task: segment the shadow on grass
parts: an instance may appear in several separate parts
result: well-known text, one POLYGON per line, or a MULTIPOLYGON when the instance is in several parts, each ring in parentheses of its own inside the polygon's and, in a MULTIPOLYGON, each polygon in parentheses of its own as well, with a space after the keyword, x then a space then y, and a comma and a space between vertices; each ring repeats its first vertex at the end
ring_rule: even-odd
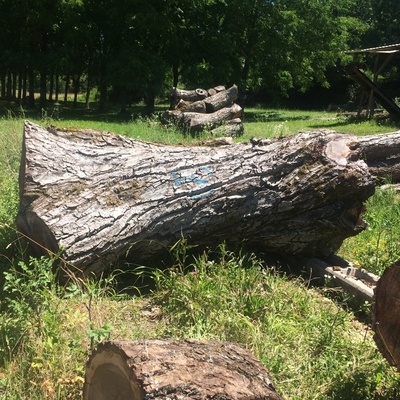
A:
MULTIPOLYGON (((356 125, 360 125, 369 121, 365 118, 349 117, 341 117, 338 119, 332 120, 331 124, 326 122, 322 124, 316 123, 309 126, 315 129, 330 128, 334 129, 335 128, 343 126, 348 126, 349 124, 356 125)), ((400 121, 389 119, 377 120, 377 123, 381 126, 387 126, 389 130, 390 128, 395 129, 400 129, 400 121)))
POLYGON ((266 111, 264 110, 248 110, 244 109, 244 122, 282 122, 289 121, 308 120, 312 118, 308 115, 289 116, 281 112, 273 110, 266 111))
MULTIPOLYGON (((58 103, 52 102, 48 102, 46 110, 37 108, 31 109, 21 106, 14 102, 4 101, 0 101, 0 117, 11 118, 36 119, 73 120, 79 120, 101 122, 124 123, 135 120, 139 117, 144 115, 144 105, 134 105, 127 107, 126 111, 121 111, 120 107, 112 104, 108 105, 107 110, 103 112, 98 111, 98 104, 94 102, 90 104, 90 109, 86 109, 84 103, 79 102, 74 106, 73 102, 62 102, 58 103)), ((155 108, 156 113, 167 109, 168 105, 160 105, 155 108)))
POLYGON ((337 380, 331 389, 327 393, 329 399, 336 400, 344 400, 348 399, 355 400, 377 400, 400 399, 400 392, 398 386, 397 388, 398 383, 389 387, 380 387, 381 372, 378 371, 376 375, 371 376, 371 372, 363 372, 359 371, 348 377, 348 379, 341 379, 337 380))

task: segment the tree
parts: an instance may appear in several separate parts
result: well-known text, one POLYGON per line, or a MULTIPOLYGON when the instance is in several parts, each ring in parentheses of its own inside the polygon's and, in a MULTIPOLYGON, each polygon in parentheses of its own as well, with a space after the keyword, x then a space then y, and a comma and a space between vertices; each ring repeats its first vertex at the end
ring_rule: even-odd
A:
POLYGON ((370 33, 369 37, 372 42, 371 48, 373 46, 389 45, 389 44, 400 43, 400 3, 395 0, 371 0, 373 24, 372 27, 372 36, 370 33))
POLYGON ((331 0, 230 0, 131 0, 22 0, 15 2, 0 0, 0 18, 3 39, 0 44, 0 73, 1 97, 15 92, 17 73, 21 84, 29 77, 30 98, 33 103, 36 79, 40 78, 41 106, 45 106, 46 93, 53 74, 78 81, 84 75, 88 82, 87 89, 95 85, 100 91, 99 108, 104 111, 110 92, 123 108, 129 100, 145 99, 149 113, 154 107, 155 97, 166 93, 166 86, 182 85, 188 88, 238 84, 240 93, 268 93, 270 97, 285 94, 292 88, 305 91, 317 84, 328 86, 327 71, 337 69, 344 58, 343 50, 360 46, 363 40, 380 45, 384 42, 394 42, 399 35, 397 20, 400 13, 399 5, 393 0, 389 4, 380 0, 368 0, 360 4, 354 0, 335 1, 331 0))
POLYGON ((348 49, 349 30, 354 24, 354 18, 348 19, 353 0, 339 2, 330 0, 326 1, 307 0, 297 1, 282 0, 274 3, 273 25, 272 33, 269 27, 264 24, 260 26, 262 30, 261 39, 263 43, 263 51, 258 53, 259 57, 251 75, 252 88, 257 89, 257 84, 268 88, 274 92, 284 92, 291 88, 305 91, 314 84, 327 85, 326 72, 327 68, 341 62, 343 51, 348 49))

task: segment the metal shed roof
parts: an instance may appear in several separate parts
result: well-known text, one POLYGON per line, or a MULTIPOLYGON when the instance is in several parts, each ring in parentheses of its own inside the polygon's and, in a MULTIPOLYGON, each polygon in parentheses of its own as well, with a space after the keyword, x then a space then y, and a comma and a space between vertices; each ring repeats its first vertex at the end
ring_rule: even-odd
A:
POLYGON ((384 46, 374 47, 363 49, 346 51, 347 54, 367 53, 378 54, 391 54, 400 52, 400 43, 396 43, 398 44, 393 44, 384 46))

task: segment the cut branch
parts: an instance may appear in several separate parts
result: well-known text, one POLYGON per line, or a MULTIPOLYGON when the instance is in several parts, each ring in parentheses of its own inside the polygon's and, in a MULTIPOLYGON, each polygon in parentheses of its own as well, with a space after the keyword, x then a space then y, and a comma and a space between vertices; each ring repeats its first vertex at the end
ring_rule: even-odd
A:
POLYGON ((82 274, 99 273, 122 256, 127 256, 134 262, 147 264, 152 257, 160 258, 160 254, 184 237, 192 244, 212 247, 225 241, 229 245, 280 253, 308 256, 328 256, 336 252, 345 238, 357 234, 365 228, 361 216, 364 209, 363 202, 374 193, 375 184, 360 153, 355 150, 357 138, 328 131, 304 132, 277 140, 259 140, 227 146, 206 147, 170 146, 146 143, 107 133, 89 130, 67 131, 53 129, 47 130, 26 121, 24 131, 24 143, 20 174, 20 209, 17 219, 18 229, 31 239, 38 251, 45 247, 56 253, 61 249, 66 260, 82 270, 82 274))

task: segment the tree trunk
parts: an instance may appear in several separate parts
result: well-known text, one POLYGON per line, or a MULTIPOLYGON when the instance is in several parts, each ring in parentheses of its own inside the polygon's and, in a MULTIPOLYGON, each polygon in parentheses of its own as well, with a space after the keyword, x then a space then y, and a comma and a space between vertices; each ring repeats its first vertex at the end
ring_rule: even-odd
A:
POLYGON ((68 95, 70 82, 70 76, 68 73, 65 78, 64 96, 64 103, 67 103, 68 99, 68 95))
POLYGON ((0 97, 1 99, 5 99, 6 95, 6 76, 5 72, 1 72, 0 75, 0 86, 1 88, 0 93, 0 97))
POLYGON ((276 391, 268 370, 248 351, 236 345, 225 342, 164 339, 166 340, 155 340, 137 341, 118 341, 101 343, 91 355, 87 363, 83 396, 84 400, 134 399, 136 400, 153 399, 161 400, 178 399, 206 400, 204 399, 245 400, 255 399, 264 400, 283 400, 276 391))
POLYGON ((304 132, 276 140, 266 139, 220 147, 170 146, 146 143, 120 136, 89 130, 66 131, 53 129, 47 130, 26 121, 25 125, 20 176, 20 208, 17 220, 18 229, 32 241, 34 247, 41 255, 44 248, 56 253, 62 250, 67 268, 76 268, 84 274, 101 272, 121 256, 126 256, 135 262, 146 263, 154 256, 159 261, 160 255, 183 237, 193 244, 212 247, 225 241, 229 245, 295 255, 328 257, 338 250, 343 240, 362 231, 366 227, 360 218, 364 209, 363 202, 374 193, 375 184, 357 146, 357 137, 326 131, 304 132))
POLYGON ((55 77, 55 102, 58 103, 59 97, 59 89, 60 91, 59 84, 59 75, 57 71, 56 70, 55 77))
POLYGON ((10 69, 9 69, 7 73, 7 82, 6 91, 7 89, 6 98, 7 100, 11 100, 12 98, 12 73, 10 69))
POLYGON ((23 98, 23 89, 22 91, 23 85, 23 73, 20 69, 20 71, 18 75, 18 94, 17 98, 20 105, 23 98))
POLYGON ((29 90, 28 101, 28 107, 30 108, 34 108, 35 106, 35 73, 34 69, 32 65, 31 66, 30 64, 28 74, 29 72, 29 85, 28 92, 29 90))
POLYGON ((54 72, 55 71, 51 70, 50 77, 49 88, 49 92, 48 99, 51 103, 53 100, 54 82, 54 72))
POLYGON ((87 78, 86 88, 85 103, 85 110, 90 110, 90 98, 91 90, 90 79, 90 75, 88 75, 87 78))
POLYGON ((78 97, 78 96, 80 89, 80 74, 78 74, 73 77, 74 92, 73 105, 74 109, 75 108, 77 107, 78 97))
POLYGON ((12 89, 12 96, 13 100, 17 100, 18 99, 17 92, 17 72, 13 71, 12 76, 13 80, 12 89))
POLYGON ((46 110, 47 106, 47 98, 46 100, 47 92, 47 70, 43 67, 40 72, 40 91, 39 102, 39 106, 41 110, 46 110))

